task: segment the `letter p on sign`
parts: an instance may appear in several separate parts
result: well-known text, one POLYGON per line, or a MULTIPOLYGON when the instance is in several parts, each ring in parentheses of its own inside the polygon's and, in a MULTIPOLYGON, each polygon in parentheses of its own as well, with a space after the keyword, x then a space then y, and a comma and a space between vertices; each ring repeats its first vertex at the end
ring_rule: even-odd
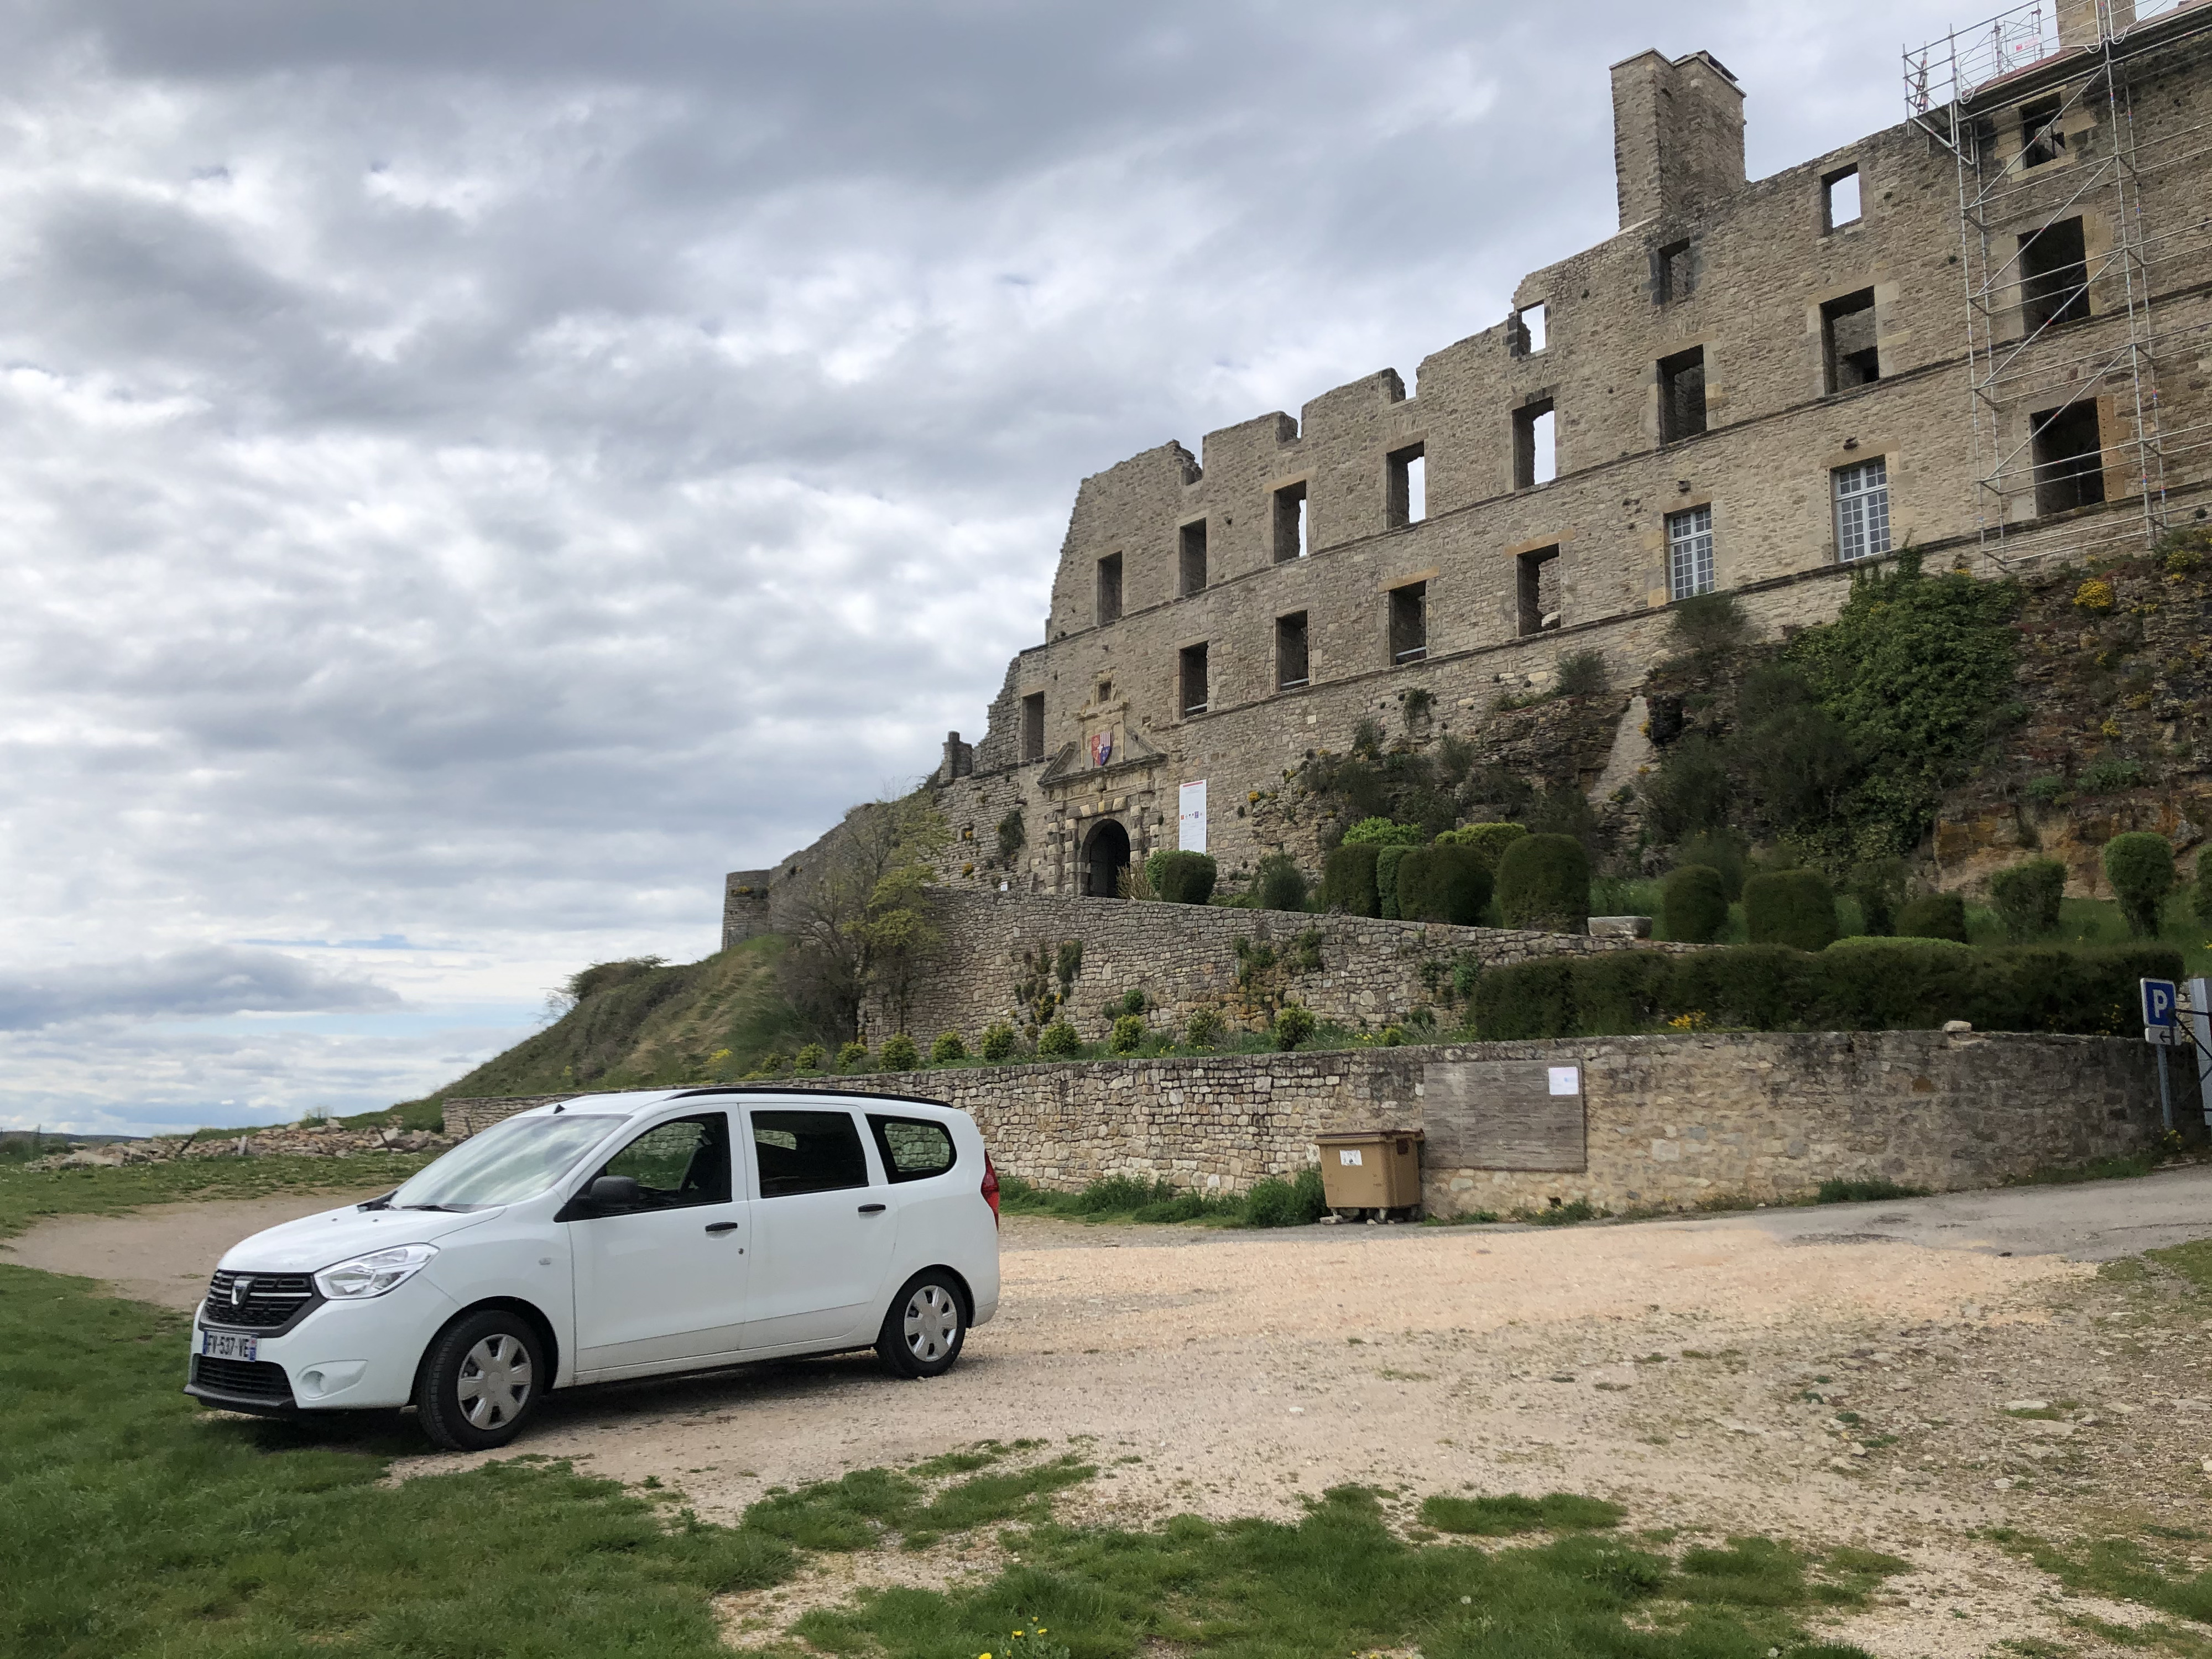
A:
POLYGON ((2146 1027, 2173 1027, 2177 1023, 2177 988, 2172 981, 2145 978, 2139 981, 2142 1000, 2142 1022, 2146 1027))

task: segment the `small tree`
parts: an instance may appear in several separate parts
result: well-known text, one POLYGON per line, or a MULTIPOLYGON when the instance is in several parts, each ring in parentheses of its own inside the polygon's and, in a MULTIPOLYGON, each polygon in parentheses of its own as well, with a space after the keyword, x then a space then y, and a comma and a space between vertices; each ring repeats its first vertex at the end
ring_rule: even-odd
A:
POLYGON ((1923 894, 1907 902, 1898 914, 1897 932, 1900 937, 1947 939, 1961 945, 1969 942, 1963 896, 1956 893, 1923 894))
POLYGON ((2031 860, 1991 874, 1989 885, 1991 900, 2008 937, 2014 943, 2023 943, 2047 935, 2057 928, 2067 872, 2065 865, 2057 860, 2031 860))
POLYGON ((1610 690, 1609 674, 1603 652, 1592 648, 1569 653, 1559 659, 1556 672, 1556 690, 1561 696, 1602 696, 1610 690))
POLYGON ((1119 1054, 1133 1053, 1141 1047, 1149 1034, 1145 1019, 1141 1014, 1127 1013, 1117 1017, 1113 1023, 1109 1040, 1110 1052, 1119 1054))
POLYGON ((994 1064, 1003 1062, 1011 1056, 1016 1045, 1016 1033, 1011 1024, 1000 1020, 987 1027, 981 1038, 980 1051, 983 1060, 994 1064))
POLYGON ((1288 854, 1274 853, 1261 860, 1255 872, 1255 891, 1259 908, 1269 910, 1302 912, 1306 908, 1309 890, 1305 875, 1288 854))
POLYGON ((921 1064, 921 1054, 911 1036, 901 1032, 886 1040, 880 1049, 878 1058, 882 1069, 891 1071, 905 1071, 917 1069, 921 1064))
POLYGON ((1222 1035, 1222 1022, 1218 1013, 1209 1009, 1200 1009, 1190 1015, 1184 1029, 1183 1040, 1186 1046, 1194 1050, 1208 1049, 1214 1046, 1222 1035))
POLYGON ((1499 861, 1497 875, 1497 890, 1500 909, 1509 927, 1578 933, 1586 929, 1589 910, 1590 872, 1587 851, 1575 836, 1539 834, 1512 842, 1499 861))
POLYGON ((1274 1037, 1279 1050, 1287 1052, 1294 1050, 1310 1037, 1316 1026, 1315 1018, 1310 1011, 1297 1003, 1287 1003, 1279 1011, 1274 1022, 1274 1037))
POLYGON ((1669 642, 1689 657, 1709 664, 1728 656, 1743 643, 1750 633, 1750 621, 1733 595, 1714 592, 1678 600, 1670 606, 1669 642))
POLYGON ((1686 865, 1670 872, 1662 885, 1662 912, 1666 937, 1670 940, 1692 943, 1711 943, 1728 924, 1729 902, 1721 872, 1709 866, 1686 865))
POLYGON ((1848 889, 1859 903, 1864 934, 1886 937, 1896 932, 1899 911, 1905 902, 1906 867, 1902 858, 1888 857, 1866 861, 1853 868, 1848 889))
POLYGON ((1747 930, 1753 944, 1784 944, 1809 951, 1821 951, 1835 940, 1838 933, 1833 891, 1826 878, 1815 871, 1800 869, 1770 872, 1751 878, 1745 884, 1743 898, 1747 930))
POLYGON ((2148 832, 2130 832, 2114 837, 2105 847, 2102 863, 2132 936, 2154 939, 2159 933, 2162 902, 2175 884, 2173 854, 2165 837, 2148 832))
POLYGON ((966 1060, 968 1053, 964 1041, 957 1031, 946 1031, 939 1034, 933 1043, 929 1056, 932 1065, 952 1064, 966 1060))
POLYGON ((1074 1027, 1064 1019, 1056 1019, 1042 1030, 1039 1036, 1036 1047, 1039 1054, 1054 1057, 1073 1056, 1080 1053, 1083 1043, 1074 1027))
POLYGON ((1145 872, 1157 897, 1164 902, 1201 905, 1209 902, 1218 878, 1217 861, 1206 854, 1186 851, 1157 853, 1146 861, 1145 872))

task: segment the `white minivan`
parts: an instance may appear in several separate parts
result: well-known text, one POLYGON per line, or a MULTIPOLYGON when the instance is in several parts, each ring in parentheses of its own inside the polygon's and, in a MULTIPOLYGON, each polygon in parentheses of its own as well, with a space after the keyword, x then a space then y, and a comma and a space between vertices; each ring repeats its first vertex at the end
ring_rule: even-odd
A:
POLYGON ((518 1113, 462 1143, 386 1195, 258 1232, 225 1254, 193 1322, 188 1394, 222 1409, 267 1414, 415 1406, 431 1439, 456 1450, 495 1448, 514 1437, 548 1389, 873 1346, 890 1370, 910 1378, 939 1376, 958 1358, 968 1328, 991 1319, 1000 1300, 997 1176, 969 1116, 934 1101, 740 1086, 581 1097, 518 1113))

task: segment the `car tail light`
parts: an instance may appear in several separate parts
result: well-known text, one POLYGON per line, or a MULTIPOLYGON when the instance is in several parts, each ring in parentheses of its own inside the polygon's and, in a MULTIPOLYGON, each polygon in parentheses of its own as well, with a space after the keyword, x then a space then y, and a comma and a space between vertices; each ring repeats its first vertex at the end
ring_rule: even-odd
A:
POLYGON ((981 1192, 992 1211, 995 1226, 999 1224, 1000 1212, 1000 1188, 994 1166, 987 1151, 981 1192))

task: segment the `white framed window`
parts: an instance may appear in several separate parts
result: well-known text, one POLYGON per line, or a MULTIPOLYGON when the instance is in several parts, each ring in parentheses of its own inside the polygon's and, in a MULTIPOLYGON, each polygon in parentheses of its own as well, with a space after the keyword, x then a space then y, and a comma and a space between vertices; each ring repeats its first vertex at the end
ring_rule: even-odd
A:
POLYGON ((1667 515, 1670 599, 1678 600, 1713 591, 1715 582, 1711 508, 1708 504, 1667 515))
POLYGON ((1848 562, 1882 555, 1890 550, 1890 520, 1885 459, 1878 458, 1859 464, 1833 470, 1837 550, 1838 562, 1848 562))

